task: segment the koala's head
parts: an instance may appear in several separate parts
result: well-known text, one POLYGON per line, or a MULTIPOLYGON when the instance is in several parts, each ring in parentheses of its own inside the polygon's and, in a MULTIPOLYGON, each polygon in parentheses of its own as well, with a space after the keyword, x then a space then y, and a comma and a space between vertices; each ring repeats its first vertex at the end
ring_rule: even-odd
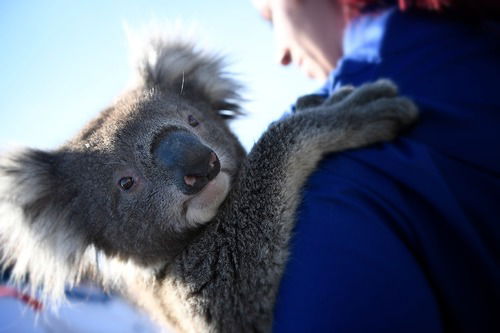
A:
POLYGON ((198 50, 188 43, 158 39, 152 42, 150 52, 139 65, 140 83, 104 111, 66 144, 54 151, 44 151, 29 149, 6 156, 0 164, 0 238, 4 261, 14 265, 14 274, 28 273, 42 284, 47 280, 74 274, 75 266, 81 265, 87 249, 92 247, 111 257, 117 257, 146 266, 167 260, 177 253, 198 228, 213 218, 227 194, 245 153, 237 139, 229 130, 227 120, 238 113, 238 84, 224 74, 221 59, 198 50))

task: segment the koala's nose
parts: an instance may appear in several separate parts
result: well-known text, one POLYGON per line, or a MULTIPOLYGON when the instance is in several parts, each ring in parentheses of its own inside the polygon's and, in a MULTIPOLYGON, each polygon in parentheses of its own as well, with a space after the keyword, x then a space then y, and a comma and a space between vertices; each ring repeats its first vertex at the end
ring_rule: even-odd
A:
POLYGON ((154 158, 158 164, 165 168, 167 173, 171 175, 176 186, 185 194, 190 195, 198 193, 202 189, 213 179, 217 176, 220 171, 220 162, 216 154, 209 148, 200 142, 200 141, 195 135, 183 130, 178 130, 169 133, 163 137, 157 140, 153 148, 153 154, 154 158))

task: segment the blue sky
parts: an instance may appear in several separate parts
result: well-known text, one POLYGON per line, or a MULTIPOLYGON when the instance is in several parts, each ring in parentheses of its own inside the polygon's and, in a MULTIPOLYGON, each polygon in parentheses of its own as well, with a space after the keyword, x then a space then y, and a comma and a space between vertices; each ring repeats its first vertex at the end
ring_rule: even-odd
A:
POLYGON ((272 30, 268 23, 264 22, 253 8, 249 0, 162 0, 101 0, 71 1, 57 0, 1 1, 0 4, 0 122, 0 150, 10 149, 14 146, 29 146, 41 148, 55 148, 69 138, 92 117, 109 104, 125 89, 131 75, 124 24, 138 30, 152 21, 162 23, 180 20, 188 26, 196 25, 206 45, 228 56, 231 71, 247 86, 244 96, 249 100, 244 106, 249 116, 234 123, 233 127, 248 149, 268 123, 279 116, 295 98, 316 88, 319 84, 306 78, 295 68, 282 68, 275 62, 272 30))

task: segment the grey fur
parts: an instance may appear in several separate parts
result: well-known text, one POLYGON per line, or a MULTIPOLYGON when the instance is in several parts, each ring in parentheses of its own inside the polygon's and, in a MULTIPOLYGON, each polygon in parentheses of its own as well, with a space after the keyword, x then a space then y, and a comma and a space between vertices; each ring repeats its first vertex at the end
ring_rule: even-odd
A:
POLYGON ((221 59, 195 50, 191 44, 157 39, 151 45, 156 57, 146 57, 139 65, 140 83, 97 117, 69 142, 54 151, 28 149, 5 156, 0 164, 0 240, 3 264, 14 266, 14 279, 21 280, 29 273, 31 286, 44 288, 46 298, 61 299, 64 285, 77 283, 84 276, 89 276, 110 288, 116 288, 162 323, 184 332, 266 332, 271 328, 274 299, 288 254, 288 245, 302 186, 324 154, 359 147, 394 138, 400 130, 414 122, 418 111, 410 101, 397 95, 396 87, 386 80, 356 88, 347 87, 326 101, 317 97, 305 98, 298 104, 304 107, 294 115, 271 125, 247 156, 219 110, 230 110, 238 114, 239 85, 224 73, 221 59), (155 142, 166 133, 179 130, 188 133, 215 152, 220 160, 221 171, 210 184, 210 194, 184 195, 176 186, 172 176, 158 165, 153 156, 155 142), (128 175, 136 180, 131 190, 121 190, 117 184, 128 175))

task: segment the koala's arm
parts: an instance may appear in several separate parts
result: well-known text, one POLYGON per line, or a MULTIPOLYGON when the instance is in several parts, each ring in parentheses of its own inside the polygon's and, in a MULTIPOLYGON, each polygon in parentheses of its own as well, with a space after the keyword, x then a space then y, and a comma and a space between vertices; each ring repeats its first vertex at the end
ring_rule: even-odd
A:
POLYGON ((213 223, 209 224, 196 241, 186 249, 171 268, 169 286, 184 291, 179 294, 186 313, 191 317, 189 326, 184 326, 184 330, 202 330, 222 332, 265 332, 271 329, 274 301, 288 254, 288 244, 295 219, 295 213, 301 198, 301 190, 308 177, 325 154, 363 146, 394 138, 401 129, 413 123, 417 115, 416 107, 405 98, 396 97, 396 88, 386 80, 356 89, 343 89, 337 94, 315 106, 310 105, 296 114, 270 126, 251 151, 232 190, 213 223))

